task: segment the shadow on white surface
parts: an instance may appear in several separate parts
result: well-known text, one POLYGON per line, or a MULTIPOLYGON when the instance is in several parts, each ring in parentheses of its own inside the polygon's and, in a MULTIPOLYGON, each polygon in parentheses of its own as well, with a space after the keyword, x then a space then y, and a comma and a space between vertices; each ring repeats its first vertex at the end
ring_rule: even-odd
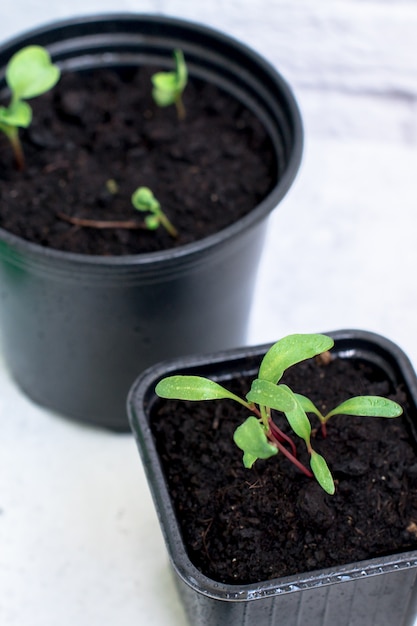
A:
POLYGON ((165 548, 134 440, 131 435, 116 435, 75 424, 35 406, 18 391, 2 367, 0 373, 1 404, 0 412, 0 623, 4 626, 80 626, 95 624, 103 626, 145 624, 184 626, 185 618, 178 600, 171 575, 165 548))

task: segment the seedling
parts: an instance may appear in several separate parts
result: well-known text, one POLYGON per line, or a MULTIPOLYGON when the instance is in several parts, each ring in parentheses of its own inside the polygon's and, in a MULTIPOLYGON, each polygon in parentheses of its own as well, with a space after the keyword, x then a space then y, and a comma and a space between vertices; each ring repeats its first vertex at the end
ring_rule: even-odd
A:
MULTIPOLYGON (((149 188, 145 187, 138 187, 131 197, 132 205, 139 211, 149 212, 151 215, 146 216, 143 222, 138 223, 136 220, 102 220, 83 218, 73 216, 69 216, 61 212, 57 213, 58 217, 67 222, 79 227, 98 229, 128 229, 132 230, 136 229, 153 230, 157 229, 160 225, 164 226, 171 236, 175 238, 178 236, 178 232, 163 212, 158 202, 149 188)), ((113 195, 117 195, 119 188, 117 182, 113 179, 108 179, 105 186, 108 192, 113 195)))
POLYGON ((297 363, 327 352, 333 347, 334 343, 330 337, 318 334, 296 334, 285 337, 274 344, 265 355, 260 366, 257 378, 253 380, 250 390, 245 399, 234 394, 218 383, 204 377, 175 375, 164 378, 156 386, 156 394, 163 398, 196 401, 222 399, 230 399, 239 403, 252 413, 234 432, 234 441, 243 452, 243 465, 250 469, 257 459, 268 459, 280 452, 284 455, 307 476, 314 477, 325 491, 331 495, 335 493, 335 485, 326 461, 312 446, 311 441, 312 428, 306 413, 313 413, 320 419, 324 436, 327 436, 325 427, 330 417, 337 414, 386 417, 391 418, 401 415, 402 407, 391 400, 378 396, 360 396, 346 400, 324 416, 308 398, 294 392, 286 384, 278 384, 286 370, 297 363), (274 421, 272 411, 278 411, 285 416, 294 434, 305 442, 310 461, 310 469, 298 460, 296 446, 292 438, 283 432, 274 421))
POLYGON ((6 68, 6 82, 11 92, 11 100, 8 107, 0 106, 0 130, 5 133, 11 144, 18 169, 22 170, 24 166, 24 156, 18 129, 30 126, 32 119, 32 110, 26 100, 40 95, 51 89, 58 81, 60 77, 60 70, 56 65, 52 64, 50 56, 46 49, 40 46, 32 45, 20 50, 12 56, 6 68))
POLYGON ((145 217, 145 225, 150 230, 155 230, 161 225, 166 229, 171 236, 175 238, 178 236, 178 232, 167 217, 163 212, 159 203, 150 189, 146 187, 139 187, 134 192, 131 199, 134 208, 140 211, 148 212, 151 214, 145 217))
POLYGON ((158 106, 163 107, 169 106, 175 104, 177 111, 178 119, 184 119, 186 114, 182 98, 182 95, 187 83, 188 73, 183 53, 181 50, 177 49, 173 53, 175 64, 175 70, 167 72, 159 72, 154 74, 151 79, 153 84, 153 90, 152 94, 155 102, 158 106))

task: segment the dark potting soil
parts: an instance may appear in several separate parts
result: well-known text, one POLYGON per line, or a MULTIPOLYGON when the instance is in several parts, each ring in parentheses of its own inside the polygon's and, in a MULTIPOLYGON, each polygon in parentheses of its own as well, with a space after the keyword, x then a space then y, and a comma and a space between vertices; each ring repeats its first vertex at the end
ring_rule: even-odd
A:
MULTIPOLYGON (((190 403, 158 400, 152 415, 152 426, 185 542, 192 562, 205 574, 223 583, 252 583, 417 548, 417 463, 416 450, 404 417, 394 419, 336 416, 329 420, 327 438, 323 439, 317 422, 311 417, 313 429, 312 446, 325 457, 335 479, 336 493, 332 496, 325 493, 313 479, 309 479, 280 454, 268 460, 257 460, 252 469, 244 469, 242 462, 242 453, 232 442, 233 431, 248 415, 247 411, 232 401, 190 403)), ((370 363, 336 358, 328 365, 309 361, 289 369, 284 379, 295 391, 308 395, 325 412, 353 395, 382 395, 396 400, 408 411, 407 398, 402 387, 395 389, 386 379, 384 372, 370 363), (325 389, 324 399, 318 390, 325 389)), ((222 383, 237 394, 246 395, 251 381, 243 378, 222 383)), ((299 458, 308 466, 303 442, 298 440, 299 458)), ((286 419, 276 414, 276 422, 286 431, 286 419)))
POLYGON ((264 128, 254 115, 229 95, 214 86, 190 79, 184 94, 186 119, 179 121, 174 107, 158 109, 151 98, 151 74, 161 68, 116 71, 103 69, 79 73, 65 73, 50 92, 30 101, 33 111, 33 121, 30 129, 20 130, 27 165, 22 173, 16 170, 7 138, 0 132, 0 227, 40 245, 84 254, 115 255, 151 252, 182 245, 205 237, 225 228, 252 210, 268 193, 276 182, 276 166, 274 152, 264 128), (94 229, 68 223, 63 216, 104 221, 127 220, 143 223, 144 214, 133 209, 130 196, 139 185, 149 187, 181 235, 175 240, 161 227, 156 231, 117 228, 94 229))

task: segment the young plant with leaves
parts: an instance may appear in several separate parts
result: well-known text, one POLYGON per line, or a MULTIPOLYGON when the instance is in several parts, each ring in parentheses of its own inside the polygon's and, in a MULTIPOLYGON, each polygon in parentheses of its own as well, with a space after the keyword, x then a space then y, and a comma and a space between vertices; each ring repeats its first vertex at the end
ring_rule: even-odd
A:
POLYGON ((158 106, 163 107, 169 106, 175 104, 177 111, 178 119, 185 119, 186 113, 182 98, 184 90, 187 84, 188 76, 188 72, 183 53, 180 49, 176 49, 173 53, 175 64, 175 70, 166 72, 158 72, 153 75, 151 79, 153 84, 153 90, 152 94, 155 102, 158 106))
POLYGON ((135 190, 132 196, 131 200, 134 207, 137 210, 150 213, 149 215, 145 217, 145 225, 150 230, 155 230, 161 225, 165 228, 170 235, 174 238, 178 237, 178 232, 162 210, 161 206, 151 190, 147 187, 140 187, 135 190))
POLYGON ((319 334, 295 334, 283 338, 274 344, 265 355, 260 366, 257 377, 253 381, 249 392, 244 399, 229 391, 218 383, 204 377, 175 375, 164 378, 156 386, 156 394, 162 398, 198 401, 205 400, 230 399, 240 403, 252 414, 235 430, 234 441, 243 452, 243 464, 249 469, 257 459, 267 459, 280 452, 305 474, 310 477, 314 476, 323 489, 331 495, 335 492, 334 481, 325 459, 313 449, 311 441, 312 428, 306 412, 315 413, 324 426, 333 414, 373 416, 392 418, 401 415, 402 409, 398 404, 389 399, 378 396, 359 396, 345 401, 324 416, 320 412, 308 398, 294 392, 286 385, 279 382, 288 368, 300 362, 327 352, 333 347, 334 342, 330 337, 319 334), (272 410, 284 414, 294 434, 305 442, 310 461, 310 469, 298 460, 296 446, 292 438, 283 432, 274 421, 272 410))
POLYGON ((12 147, 18 169, 22 170, 24 166, 24 155, 19 136, 19 128, 27 128, 32 122, 32 110, 26 100, 40 95, 51 89, 58 81, 60 77, 60 70, 56 65, 52 64, 50 56, 47 50, 41 46, 31 45, 20 50, 12 56, 6 68, 6 81, 11 93, 11 99, 8 107, 0 106, 0 129, 8 138, 12 147))

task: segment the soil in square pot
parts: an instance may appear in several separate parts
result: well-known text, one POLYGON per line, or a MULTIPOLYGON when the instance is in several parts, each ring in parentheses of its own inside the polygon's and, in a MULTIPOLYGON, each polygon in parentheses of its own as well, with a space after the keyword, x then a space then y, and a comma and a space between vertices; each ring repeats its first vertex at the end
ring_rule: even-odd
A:
POLYGON ((217 380, 239 395, 245 395, 267 346, 210 357, 165 364, 150 369, 136 384, 130 395, 130 416, 176 575, 191 620, 195 625, 218 626, 223 623, 295 626, 303 622, 315 626, 386 626, 412 624, 415 613, 415 587, 417 567, 417 450, 415 424, 417 417, 417 381, 409 361, 398 347, 377 335, 360 331, 340 331, 330 334, 335 338, 334 359, 330 364, 319 364, 314 360, 292 367, 284 378, 295 391, 305 394, 318 403, 325 401, 328 409, 353 395, 382 395, 394 399, 404 407, 404 417, 395 419, 332 417, 327 438, 315 437, 313 446, 326 457, 337 483, 336 495, 329 496, 280 456, 256 463, 250 471, 242 466, 241 453, 232 442, 234 429, 248 414, 231 401, 191 403, 157 400, 153 391, 158 380, 173 373, 199 374, 217 380))
POLYGON ((21 174, 10 168, 11 156, 5 137, 0 178, 0 286, 3 347, 10 370, 19 384, 35 401, 77 419, 121 430, 128 429, 124 398, 137 373, 155 361, 178 355, 244 344, 252 294, 268 216, 290 187, 301 159, 302 131, 297 105, 286 84, 275 70, 240 43, 204 27, 171 18, 128 14, 75 19, 39 29, 7 43, 0 50, 1 72, 12 54, 27 44, 45 45, 62 70, 62 79, 50 93, 30 101, 35 113, 32 127, 22 133, 27 168, 21 174), (181 234, 175 241, 162 229, 152 233, 138 229, 96 229, 80 227, 65 218, 142 221, 130 205, 130 197, 136 186, 150 186, 181 234), (187 117, 180 125, 174 109, 157 109, 151 99, 150 75, 158 70, 171 69, 173 48, 183 49, 191 78, 184 94, 187 117), (88 171, 88 188, 81 182, 84 165, 88 171), (116 181, 117 194, 110 189, 107 181, 116 181), (44 180, 53 187, 51 194, 42 187, 44 180))

